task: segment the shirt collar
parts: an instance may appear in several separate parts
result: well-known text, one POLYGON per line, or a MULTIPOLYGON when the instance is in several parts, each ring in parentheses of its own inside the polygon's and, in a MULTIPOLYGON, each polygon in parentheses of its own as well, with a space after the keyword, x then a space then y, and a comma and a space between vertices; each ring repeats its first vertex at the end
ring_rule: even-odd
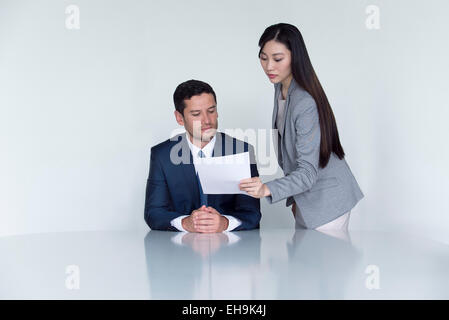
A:
POLYGON ((190 136, 187 131, 186 133, 187 137, 187 141, 193 157, 194 159, 199 158, 198 154, 200 150, 202 150, 205 155, 206 158, 212 157, 212 155, 214 148, 216 140, 216 135, 201 149, 192 143, 190 140, 190 136))

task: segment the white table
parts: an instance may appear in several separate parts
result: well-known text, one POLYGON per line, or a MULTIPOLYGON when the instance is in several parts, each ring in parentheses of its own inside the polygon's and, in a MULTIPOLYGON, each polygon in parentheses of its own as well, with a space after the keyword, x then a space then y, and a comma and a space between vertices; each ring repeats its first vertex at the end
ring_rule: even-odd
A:
POLYGON ((313 230, 267 229, 236 232, 231 236, 224 234, 187 234, 157 231, 134 231, 112 232, 98 231, 38 234, 4 237, 0 237, 0 299, 449 299, 449 246, 417 236, 369 231, 352 231, 340 237, 330 236, 313 230))

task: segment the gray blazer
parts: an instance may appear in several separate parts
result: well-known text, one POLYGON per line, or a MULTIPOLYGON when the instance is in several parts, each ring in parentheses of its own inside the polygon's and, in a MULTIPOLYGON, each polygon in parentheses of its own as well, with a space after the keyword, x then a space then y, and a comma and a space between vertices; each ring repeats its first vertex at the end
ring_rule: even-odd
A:
MULTIPOLYGON (((313 97, 292 79, 286 99, 284 114, 284 123, 282 136, 276 133, 277 138, 274 142, 276 148, 278 162, 284 173, 284 177, 270 181, 266 183, 272 194, 267 199, 271 204, 287 198, 286 205, 289 206, 295 201, 297 207, 296 218, 296 223, 305 228, 314 229, 333 220, 352 209, 364 196, 348 165, 344 159, 341 160, 332 152, 328 164, 325 168, 319 168, 320 140, 320 128, 317 107, 313 97)), ((276 119, 278 111, 278 100, 281 96, 281 84, 277 83, 275 87, 274 107, 272 121, 272 128, 276 129, 276 119)))

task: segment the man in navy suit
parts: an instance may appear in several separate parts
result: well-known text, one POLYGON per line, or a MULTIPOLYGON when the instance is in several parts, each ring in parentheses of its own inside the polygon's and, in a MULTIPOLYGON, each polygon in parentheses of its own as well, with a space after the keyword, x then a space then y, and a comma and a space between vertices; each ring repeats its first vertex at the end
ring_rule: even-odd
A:
POLYGON ((144 218, 151 229, 177 231, 208 233, 254 229, 258 228, 261 216, 260 209, 260 200, 244 194, 204 194, 194 164, 202 158, 230 155, 248 151, 250 155, 251 177, 258 176, 253 147, 247 143, 236 139, 217 131, 218 125, 218 116, 216 102, 216 96, 211 86, 204 82, 196 80, 189 80, 179 85, 174 92, 175 115, 177 123, 185 127, 186 133, 178 135, 151 148, 150 172, 147 182, 144 218))

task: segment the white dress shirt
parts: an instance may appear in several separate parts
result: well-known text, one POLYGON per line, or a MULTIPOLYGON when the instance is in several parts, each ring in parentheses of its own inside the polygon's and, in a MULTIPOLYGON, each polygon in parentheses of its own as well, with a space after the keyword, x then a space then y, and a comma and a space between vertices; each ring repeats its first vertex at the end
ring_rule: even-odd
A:
MULTIPOLYGON (((187 139, 188 144, 192 154, 194 164, 200 162, 202 158, 199 157, 199 151, 201 150, 204 154, 206 158, 211 157, 213 152, 216 140, 215 136, 210 140, 208 144, 201 149, 195 145, 190 141, 190 137, 188 133, 186 133, 187 139)), ((229 222, 228 227, 225 231, 231 231, 241 225, 241 221, 235 217, 227 215, 222 215, 227 218, 229 222)), ((183 215, 171 220, 171 225, 180 231, 187 232, 182 226, 182 219, 189 216, 187 215, 183 215)), ((196 173, 198 171, 195 169, 196 173)))

